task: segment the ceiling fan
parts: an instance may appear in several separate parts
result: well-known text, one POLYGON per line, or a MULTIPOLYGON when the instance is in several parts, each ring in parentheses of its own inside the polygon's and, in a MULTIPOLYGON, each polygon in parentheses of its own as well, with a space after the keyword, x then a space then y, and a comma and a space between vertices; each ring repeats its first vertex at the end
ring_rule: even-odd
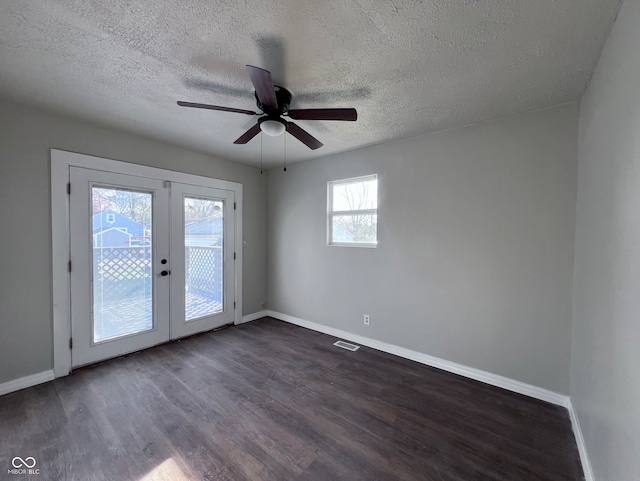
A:
POLYGON ((292 119, 309 120, 357 121, 357 111, 353 108, 299 109, 289 109, 292 94, 284 88, 273 84, 271 73, 264 69, 246 64, 247 71, 255 90, 255 95, 258 109, 263 113, 258 113, 254 111, 220 106, 180 101, 176 102, 180 106, 239 113, 243 114, 260 116, 256 124, 236 140, 234 144, 246 144, 261 131, 270 136, 278 136, 286 131, 313 150, 317 149, 323 146, 321 142, 296 124, 282 118, 286 116, 292 119))

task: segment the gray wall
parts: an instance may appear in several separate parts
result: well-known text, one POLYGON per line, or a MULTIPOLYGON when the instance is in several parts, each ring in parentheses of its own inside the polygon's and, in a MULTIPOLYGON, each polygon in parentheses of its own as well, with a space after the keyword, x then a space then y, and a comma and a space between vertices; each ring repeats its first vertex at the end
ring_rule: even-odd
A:
POLYGON ((285 174, 281 169, 269 170, 269 240, 268 309, 408 348, 562 393, 568 393, 576 181, 578 105, 573 103, 523 115, 385 144, 291 166, 285 174), (379 244, 376 249, 326 246, 327 181, 373 173, 379 174, 379 244), (371 314, 371 327, 363 326, 363 313, 371 314))
POLYGON ((244 184, 244 237, 248 244, 244 250, 243 289, 244 315, 259 311, 266 298, 266 192, 267 184, 266 175, 260 175, 259 170, 138 137, 101 128, 71 119, 0 101, 0 383, 52 368, 52 303, 50 176, 50 149, 55 148, 238 182, 244 184))
POLYGON ((640 1, 624 3, 588 89, 581 102, 579 144, 579 164, 574 291, 574 316, 572 336, 571 385, 570 392, 582 429, 596 480, 640 480, 640 82, 640 1))

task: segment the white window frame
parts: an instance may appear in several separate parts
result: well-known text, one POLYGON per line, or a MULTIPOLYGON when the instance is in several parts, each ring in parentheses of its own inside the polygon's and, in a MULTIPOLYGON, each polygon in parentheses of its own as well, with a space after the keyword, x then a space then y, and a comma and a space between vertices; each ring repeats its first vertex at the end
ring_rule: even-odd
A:
POLYGON ((363 182, 365 181, 376 180, 376 190, 378 187, 378 174, 371 174, 369 175, 335 180, 327 182, 327 245, 331 246, 352 247, 376 248, 378 243, 377 234, 377 225, 376 228, 376 242, 333 242, 333 217, 339 215, 368 215, 375 214, 377 219, 378 209, 378 203, 376 199, 376 209, 363 209, 359 210, 333 211, 333 186, 340 185, 363 182))

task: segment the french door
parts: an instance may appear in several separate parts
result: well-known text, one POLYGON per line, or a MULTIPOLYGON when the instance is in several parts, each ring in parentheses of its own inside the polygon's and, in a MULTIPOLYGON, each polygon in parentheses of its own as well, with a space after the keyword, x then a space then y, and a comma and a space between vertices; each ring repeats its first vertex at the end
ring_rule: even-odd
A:
POLYGON ((70 166, 70 224, 72 366, 76 367, 149 347, 164 342, 231 323, 234 319, 234 256, 235 234, 234 191, 70 166))

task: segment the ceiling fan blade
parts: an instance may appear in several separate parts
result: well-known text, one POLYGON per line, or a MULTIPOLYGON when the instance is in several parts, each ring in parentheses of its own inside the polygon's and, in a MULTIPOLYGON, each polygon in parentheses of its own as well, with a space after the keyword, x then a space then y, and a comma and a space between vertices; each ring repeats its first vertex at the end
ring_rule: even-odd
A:
POLYGON ((190 102, 178 101, 177 104, 183 107, 189 107, 205 109, 221 111, 239 113, 250 115, 260 115, 253 111, 220 106, 206 104, 194 103, 190 102))
POLYGON ((326 109, 290 109, 288 112, 289 117, 293 119, 314 120, 326 120, 349 121, 357 121, 357 111, 353 108, 340 108, 332 109, 328 108, 326 109))
POLYGON ((256 91, 256 94, 262 105, 277 110, 278 106, 275 90, 270 72, 264 69, 246 64, 246 69, 256 91))
POLYGON ((322 143, 306 131, 297 125, 291 122, 287 122, 287 131, 311 149, 315 150, 323 146, 323 143, 322 143))
POLYGON ((234 140, 234 144, 245 144, 247 143, 259 133, 261 132, 260 126, 261 125, 257 124, 252 127, 235 141, 234 140))

